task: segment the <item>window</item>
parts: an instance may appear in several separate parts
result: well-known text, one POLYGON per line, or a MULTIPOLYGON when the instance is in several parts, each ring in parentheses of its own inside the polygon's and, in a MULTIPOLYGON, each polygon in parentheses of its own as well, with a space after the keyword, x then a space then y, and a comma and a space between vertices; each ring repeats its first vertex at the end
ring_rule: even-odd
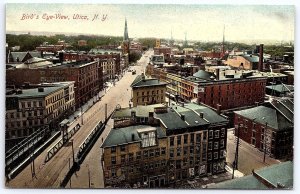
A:
POLYGON ((208 136, 209 139, 212 139, 213 137, 213 132, 214 131, 210 130, 208 136))
POLYGON ((201 134, 197 133, 199 134, 196 134, 196 142, 199 143, 201 142, 201 134))
POLYGON ((183 149, 183 153, 185 157, 186 156, 188 152, 188 147, 184 147, 183 149))
POLYGON ((180 145, 181 145, 181 135, 177 136, 177 146, 180 145))
POLYGON ((162 148, 161 149, 161 155, 165 155, 166 153, 166 148, 164 147, 162 148))
POLYGON ((160 156, 160 148, 157 148, 155 151, 155 156, 160 156))
POLYGON ((146 151, 143 151, 144 158, 147 158, 148 156, 148 150, 144 150, 146 151))
POLYGON ((116 158, 117 157, 113 156, 111 158, 111 164, 116 164, 116 158))
POLYGON ((219 136, 224 137, 225 137, 225 128, 222 128, 221 131, 221 135, 219 136))
POLYGON ((207 155, 207 158, 208 160, 212 160, 212 153, 210 151, 207 155))
POLYGON ((251 144, 255 146, 256 144, 256 139, 252 137, 251 142, 251 144))
POLYGON ((190 149, 190 154, 193 154, 194 152, 194 147, 191 146, 190 149))
POLYGON ((170 146, 174 146, 174 137, 170 137, 170 146))
POLYGON ((155 151, 154 153, 154 149, 152 149, 149 151, 149 155, 150 157, 154 157, 155 151))
POLYGON ((125 152, 125 145, 121 145, 120 149, 122 153, 124 150, 125 152))
POLYGON ((209 142, 208 145, 208 150, 212 150, 212 142, 209 142))
POLYGON ((220 148, 224 148, 224 141, 225 143, 224 139, 221 139, 220 144, 220 148))
POLYGON ((194 143, 194 133, 191 133, 190 136, 191 139, 190 140, 191 143, 194 143))
POLYGON ((162 160, 161 163, 162 168, 163 167, 166 166, 166 160, 162 160))
POLYGON ((116 170, 115 169, 111 169, 111 176, 114 177, 116 176, 116 170))
POLYGON ((154 164, 152 163, 149 164, 149 169, 152 170, 154 166, 154 164))
POLYGON ((181 156, 181 148, 179 148, 181 147, 177 148, 177 156, 181 156))
POLYGON ((170 149, 170 158, 173 158, 174 156, 174 149, 170 149))
POLYGON ((123 167, 121 167, 121 174, 125 174, 126 173, 126 169, 123 167))
POLYGON ((224 150, 220 150, 220 158, 224 158, 225 157, 224 152, 224 150))
POLYGON ((133 153, 129 153, 129 161, 133 161, 134 155, 133 153))
POLYGON ((121 155, 121 163, 125 163, 126 161, 126 155, 121 155))
POLYGON ((218 159, 218 152, 214 152, 214 159, 218 159))
POLYGON ((205 151, 203 154, 202 152, 202 161, 206 161, 206 157, 207 155, 205 151))
POLYGON ((216 130, 214 133, 215 138, 219 138, 219 130, 216 130))
POLYGON ((111 153, 115 153, 116 151, 116 147, 111 147, 111 153))
POLYGON ((207 131, 203 132, 203 140, 206 140, 207 138, 207 132, 205 132, 207 131))
POLYGON ((188 142, 188 134, 184 135, 184 144, 187 144, 188 142))
POLYGON ((141 159, 141 151, 137 152, 136 153, 136 157, 137 161, 139 159, 141 159))
POLYGON ((219 147, 219 143, 218 142, 214 142, 214 149, 218 149, 219 147))
POLYGON ((148 165, 147 162, 144 166, 144 169, 147 170, 148 169, 148 165))
POLYGON ((194 158, 192 157, 191 156, 189 161, 190 165, 193 165, 194 161, 194 158))
POLYGON ((142 133, 141 135, 142 143, 142 147, 146 147, 155 146, 156 144, 156 135, 154 131, 146 133, 142 133))

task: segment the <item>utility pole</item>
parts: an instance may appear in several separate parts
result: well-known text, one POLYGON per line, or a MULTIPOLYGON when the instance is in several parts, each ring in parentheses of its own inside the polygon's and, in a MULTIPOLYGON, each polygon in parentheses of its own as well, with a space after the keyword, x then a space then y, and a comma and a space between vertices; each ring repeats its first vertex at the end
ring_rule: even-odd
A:
POLYGON ((267 148, 266 143, 266 132, 268 123, 266 121, 264 132, 264 154, 263 161, 265 164, 266 154, 266 146, 267 148))
POLYGON ((107 119, 107 102, 105 105, 105 122, 107 119))
POLYGON ((75 156, 74 151, 73 138, 71 141, 72 149, 73 162, 73 166, 75 163, 75 156))
POLYGON ((237 137, 236 148, 235 159, 233 163, 233 170, 232 179, 234 179, 234 170, 237 169, 238 169, 238 160, 239 144, 239 135, 240 127, 244 127, 243 126, 242 124, 238 124, 235 126, 237 130, 237 137))
POLYGON ((81 123, 83 126, 83 107, 81 105, 81 123))
POLYGON ((91 183, 90 174, 89 165, 87 163, 88 171, 88 185, 90 189, 91 183))

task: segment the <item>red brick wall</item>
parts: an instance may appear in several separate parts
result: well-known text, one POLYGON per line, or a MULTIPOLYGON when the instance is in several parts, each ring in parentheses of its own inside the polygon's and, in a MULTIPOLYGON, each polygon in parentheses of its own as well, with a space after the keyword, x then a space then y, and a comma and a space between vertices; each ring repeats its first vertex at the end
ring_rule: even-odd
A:
POLYGON ((214 108, 217 108, 217 104, 221 104, 221 110, 225 110, 234 108, 239 107, 255 105, 255 102, 263 102, 265 94, 265 89, 266 81, 265 79, 261 80, 250 79, 246 81, 238 80, 227 82, 223 81, 215 82, 211 84, 205 84, 198 86, 204 88, 204 92, 199 91, 198 96, 198 102, 206 104, 214 108))

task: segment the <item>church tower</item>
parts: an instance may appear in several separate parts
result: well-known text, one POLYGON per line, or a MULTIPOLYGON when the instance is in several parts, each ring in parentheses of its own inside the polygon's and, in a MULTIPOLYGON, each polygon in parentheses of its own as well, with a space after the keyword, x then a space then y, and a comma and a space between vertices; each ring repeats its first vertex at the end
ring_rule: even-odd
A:
POLYGON ((127 19, 125 17, 125 25, 124 32, 123 43, 122 47, 123 49, 123 53, 125 54, 129 54, 130 43, 128 33, 127 23, 127 19))

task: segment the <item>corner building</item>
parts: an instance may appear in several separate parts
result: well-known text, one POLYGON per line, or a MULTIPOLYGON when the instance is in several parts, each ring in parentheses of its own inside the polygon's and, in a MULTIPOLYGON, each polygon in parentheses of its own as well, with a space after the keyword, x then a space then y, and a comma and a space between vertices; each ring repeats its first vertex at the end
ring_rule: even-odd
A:
POLYGON ((223 116, 219 115, 211 109, 197 104, 189 103, 190 104, 174 105, 170 107, 166 107, 160 104, 121 109, 117 110, 113 116, 114 122, 114 127, 111 131, 102 145, 103 151, 102 159, 105 187, 121 187, 126 186, 148 188, 154 188, 169 187, 174 185, 179 181, 197 177, 204 177, 210 174, 218 174, 225 171, 225 157, 227 132, 226 134, 228 121, 223 116))

